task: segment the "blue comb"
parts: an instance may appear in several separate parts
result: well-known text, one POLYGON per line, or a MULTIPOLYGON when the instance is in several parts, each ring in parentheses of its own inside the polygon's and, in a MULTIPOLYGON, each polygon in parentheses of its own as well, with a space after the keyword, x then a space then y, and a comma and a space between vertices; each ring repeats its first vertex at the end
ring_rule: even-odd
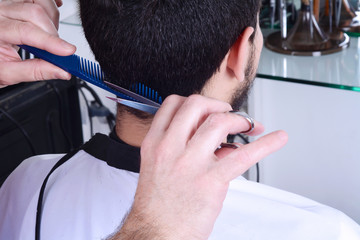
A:
POLYGON ((154 114, 160 106, 162 99, 157 92, 141 84, 134 85, 128 90, 126 89, 105 81, 105 75, 98 64, 74 54, 70 56, 58 56, 37 48, 25 45, 18 45, 23 49, 46 61, 47 61, 63 69, 73 75, 105 90, 116 95, 118 98, 114 98, 108 97, 108 98, 124 105, 144 111, 149 113, 154 114))

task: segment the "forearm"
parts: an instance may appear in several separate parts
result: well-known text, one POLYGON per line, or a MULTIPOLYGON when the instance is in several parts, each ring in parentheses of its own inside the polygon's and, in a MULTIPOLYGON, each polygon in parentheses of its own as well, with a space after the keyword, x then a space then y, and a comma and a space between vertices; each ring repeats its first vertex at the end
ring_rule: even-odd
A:
POLYGON ((149 219, 149 217, 145 217, 143 213, 139 213, 133 209, 129 214, 124 220, 124 224, 122 226, 120 230, 107 240, 137 240, 160 239, 175 239, 168 236, 164 236, 160 231, 158 224, 153 220, 149 219))

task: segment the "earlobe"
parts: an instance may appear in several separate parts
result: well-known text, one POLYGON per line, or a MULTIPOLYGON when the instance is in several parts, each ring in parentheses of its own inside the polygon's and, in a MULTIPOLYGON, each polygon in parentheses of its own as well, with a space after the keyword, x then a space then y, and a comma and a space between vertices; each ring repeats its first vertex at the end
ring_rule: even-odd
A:
POLYGON ((249 40, 255 29, 251 27, 247 27, 242 33, 231 48, 229 54, 229 56, 227 62, 227 67, 233 72, 235 76, 238 81, 242 81, 244 79, 244 75, 247 64, 247 63, 249 56, 250 48, 252 43, 249 40))

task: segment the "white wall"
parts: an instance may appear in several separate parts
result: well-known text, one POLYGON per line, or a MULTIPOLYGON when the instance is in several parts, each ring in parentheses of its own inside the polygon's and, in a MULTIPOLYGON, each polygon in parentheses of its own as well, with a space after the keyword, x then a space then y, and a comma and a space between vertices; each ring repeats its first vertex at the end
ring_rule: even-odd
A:
POLYGON ((360 223, 360 92, 350 91, 263 79, 256 79, 252 94, 249 103, 249 114, 264 124, 267 133, 279 129, 284 129, 289 135, 289 142, 283 149, 262 161, 260 165, 261 173, 261 182, 282 189, 302 195, 341 210, 360 223))

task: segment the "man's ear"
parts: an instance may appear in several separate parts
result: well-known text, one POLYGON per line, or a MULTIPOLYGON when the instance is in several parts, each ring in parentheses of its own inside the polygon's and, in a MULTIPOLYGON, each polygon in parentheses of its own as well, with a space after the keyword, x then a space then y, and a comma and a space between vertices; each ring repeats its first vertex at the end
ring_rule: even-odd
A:
POLYGON ((232 71, 237 79, 237 80, 242 81, 244 78, 245 69, 247 65, 248 60, 251 46, 252 43, 249 40, 255 29, 251 27, 247 27, 242 33, 233 45, 230 50, 229 55, 227 62, 227 67, 232 70, 232 71))

